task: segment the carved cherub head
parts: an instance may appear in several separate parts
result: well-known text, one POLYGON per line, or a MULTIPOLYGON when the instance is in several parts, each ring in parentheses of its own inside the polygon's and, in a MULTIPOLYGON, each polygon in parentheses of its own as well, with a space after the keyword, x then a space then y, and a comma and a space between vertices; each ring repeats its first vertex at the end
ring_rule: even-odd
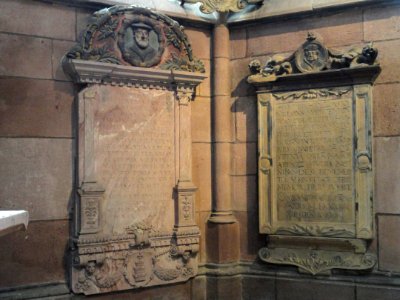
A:
POLYGON ((362 56, 364 60, 365 61, 359 62, 362 63, 373 64, 378 55, 378 51, 375 47, 374 48, 372 43, 371 43, 363 48, 362 51, 362 56))
POLYGON ((96 267, 96 263, 94 261, 90 261, 86 264, 85 269, 87 277, 88 276, 90 276, 94 275, 96 267))

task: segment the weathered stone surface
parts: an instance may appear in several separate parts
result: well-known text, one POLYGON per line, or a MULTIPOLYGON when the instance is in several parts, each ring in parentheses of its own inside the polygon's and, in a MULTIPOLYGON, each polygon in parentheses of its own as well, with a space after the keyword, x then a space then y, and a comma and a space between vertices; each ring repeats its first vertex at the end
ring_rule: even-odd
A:
POLYGON ((68 213, 70 198, 72 195, 72 166, 73 162, 72 151, 72 139, 56 139, 0 138, 0 181, 2 184, 0 191, 0 206, 4 209, 13 209, 15 210, 24 209, 28 211, 30 216, 30 220, 47 220, 68 218, 68 213))
POLYGON ((231 59, 243 58, 246 57, 247 51, 247 35, 246 28, 236 28, 230 30, 231 59))
POLYGON ((273 53, 281 53, 296 50, 303 42, 307 32, 312 32, 319 36, 324 36, 323 42, 328 46, 341 46, 354 44, 357 41, 361 41, 363 37, 362 24, 362 15, 361 11, 353 11, 322 17, 314 17, 305 19, 282 22, 264 24, 253 27, 249 27, 248 48, 248 56, 254 56, 273 53))
POLYGON ((211 35, 210 31, 206 29, 192 28, 187 27, 184 32, 185 32, 192 46, 194 56, 195 56, 200 59, 205 60, 210 60, 211 56, 211 35))
POLYGON ((192 102, 192 141, 196 143, 200 142, 204 143, 205 142, 211 142, 211 102, 210 98, 202 97, 196 97, 195 101, 192 102))
POLYGON ((75 44, 74 42, 66 41, 61 41, 53 40, 52 62, 52 65, 53 79, 58 80, 64 80, 70 81, 70 79, 64 72, 62 68, 62 60, 64 56, 75 44))
POLYGON ((323 282, 313 281, 305 281, 286 279, 277 279, 276 284, 277 300, 297 300, 312 299, 337 300, 339 296, 339 300, 354 300, 354 286, 351 284, 336 284, 323 282))
POLYGON ((231 70, 233 70, 231 76, 232 96, 235 97, 255 95, 254 87, 247 83, 247 78, 250 73, 248 67, 248 65, 252 59, 248 58, 240 59, 231 61, 231 70))
POLYGON ((85 30, 90 21, 93 16, 91 15, 96 11, 95 9, 83 8, 77 8, 76 19, 76 39, 78 40, 80 39, 82 34, 85 30))
POLYGON ((234 103, 235 128, 236 140, 242 142, 257 142, 257 113, 257 101, 255 97, 237 97, 234 103))
POLYGON ((218 277, 207 277, 207 299, 211 299, 215 300, 220 299, 226 300, 224 299, 235 300, 241 300, 242 282, 240 276, 222 276, 218 277))
POLYGON ((389 6, 378 7, 374 7, 364 10, 364 41, 376 41, 394 39, 398 39, 400 36, 399 26, 400 26, 400 5, 387 5, 389 6))
POLYGON ((193 182, 198 189, 196 192, 196 211, 211 211, 211 143, 193 143, 192 147, 193 155, 193 182))
POLYGON ((400 137, 383 137, 375 139, 375 156, 376 178, 375 177, 376 191, 375 201, 376 205, 376 212, 381 213, 400 213, 400 187, 396 178, 400 178, 400 170, 398 167, 400 155, 400 137))
POLYGON ((240 257, 240 250, 238 246, 240 243, 240 233, 239 229, 240 227, 239 222, 226 224, 219 224, 208 222, 206 225, 206 241, 207 261, 214 263, 226 263, 237 262, 240 257))
POLYGON ((191 300, 206 300, 207 298, 207 277, 205 276, 198 276, 192 280, 192 289, 191 300))
POLYGON ((152 227, 172 230, 174 223, 174 211, 173 190, 176 184, 175 178, 175 127, 174 110, 176 102, 172 92, 157 90, 136 89, 127 87, 100 86, 83 92, 84 97, 80 99, 81 110, 85 104, 85 118, 80 119, 80 138, 85 140, 85 146, 93 142, 95 152, 89 153, 87 148, 80 147, 80 162, 85 164, 81 170, 80 183, 94 178, 105 190, 104 197, 100 206, 101 224, 103 234, 125 234, 125 228, 135 223, 142 222, 150 218, 152 227), (95 94, 96 101, 84 98, 91 93, 95 94), (93 174, 88 167, 89 163, 97 165, 93 174), (89 106, 89 101, 93 102, 93 107, 91 112, 89 106), (90 123, 96 124, 91 128, 90 123))
POLYGON ((400 299, 400 290, 399 288, 389 287, 369 286, 365 286, 357 285, 356 289, 356 296, 357 294, 356 300, 396 300, 400 299))
POLYGON ((2 41, 0 44, 0 75, 7 76, 14 76, 29 77, 47 79, 52 79, 51 54, 52 49, 51 44, 51 40, 47 39, 16 35, 0 33, 0 40, 2 41))
POLYGON ((241 260, 248 261, 253 261, 256 259, 259 249, 265 245, 266 236, 258 233, 258 211, 254 210, 253 211, 243 212, 235 212, 235 216, 240 224, 240 254, 241 260))
POLYGON ((242 276, 242 300, 275 300, 275 278, 251 276, 242 276))
POLYGON ((233 176, 232 179, 233 192, 232 207, 234 211, 255 211, 258 205, 257 190, 257 176, 233 176))
POLYGON ((64 220, 62 221, 50 221, 30 222, 27 231, 19 231, 9 235, 2 237, 0 247, 0 287, 4 288, 9 287, 39 283, 59 281, 65 281, 65 259, 69 230, 69 221, 64 220))
POLYGON ((204 75, 208 77, 197 87, 196 94, 197 95, 204 97, 210 97, 212 93, 211 88, 211 73, 212 73, 211 69, 211 65, 210 60, 203 60, 204 65, 206 73, 204 75))
MULTIPOLYGON (((119 292, 109 293, 102 295, 91 296, 91 299, 100 300, 116 300, 114 299, 123 300, 150 299, 165 300, 170 300, 174 299, 181 300, 191 299, 191 281, 188 282, 166 286, 155 286, 149 289, 139 289, 119 292)), ((84 296, 73 296, 72 300, 73 299, 85 299, 84 296)), ((63 300, 71 300, 71 295, 66 298, 60 298, 63 300)))
POLYGON ((378 223, 379 245, 379 270, 389 271, 400 272, 400 255, 399 257, 400 249, 400 216, 391 215, 382 215, 378 217, 378 223))
POLYGON ((398 117, 400 114, 400 84, 384 84, 374 86, 373 90, 374 102, 374 136, 393 136, 400 135, 400 122, 398 122, 398 117))
POLYGON ((199 227, 200 231, 200 242, 199 261, 204 264, 207 260, 207 228, 207 224, 210 214, 209 210, 208 212, 196 212, 196 223, 199 227))
POLYGON ((379 48, 379 53, 378 60, 380 64, 382 70, 381 74, 377 77, 376 83, 387 83, 391 82, 398 83, 400 76, 400 58, 398 55, 398 49, 400 49, 400 39, 395 40, 385 41, 373 43, 378 50, 379 48))
POLYGON ((307 34, 307 29, 304 21, 300 20, 295 21, 279 22, 276 23, 260 24, 248 28, 248 56, 256 56, 274 53, 279 53, 293 51, 304 41, 304 38, 307 34))
POLYGON ((71 122, 73 107, 73 101, 74 97, 73 92, 74 88, 72 84, 45 80, 24 79, 16 78, 2 78, 0 82, 0 136, 46 137, 72 137, 72 126, 71 122))
POLYGON ((0 2, 0 31, 17 33, 68 40, 75 41, 75 29, 76 17, 75 8, 66 6, 47 3, 43 3, 26 0, 4 0, 0 2))
POLYGON ((255 175, 257 172, 257 143, 235 143, 233 146, 233 171, 235 175, 255 175))

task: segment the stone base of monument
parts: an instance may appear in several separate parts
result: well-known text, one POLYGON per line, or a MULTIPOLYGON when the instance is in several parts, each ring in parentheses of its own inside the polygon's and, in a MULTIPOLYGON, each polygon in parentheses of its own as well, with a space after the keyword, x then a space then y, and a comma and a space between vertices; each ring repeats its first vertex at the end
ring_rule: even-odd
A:
POLYGON ((327 240, 326 238, 270 235, 268 246, 259 250, 259 256, 261 260, 268 263, 288 265, 293 265, 298 267, 300 272, 323 275, 329 275, 332 269, 339 269, 362 270, 371 269, 376 264, 377 258, 374 254, 366 253, 367 245, 364 240, 335 238, 327 240))

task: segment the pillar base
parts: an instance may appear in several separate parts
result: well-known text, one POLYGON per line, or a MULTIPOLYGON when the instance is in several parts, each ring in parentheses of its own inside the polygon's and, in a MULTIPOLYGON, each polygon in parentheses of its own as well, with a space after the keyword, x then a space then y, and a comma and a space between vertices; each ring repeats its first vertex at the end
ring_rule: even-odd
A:
POLYGON ((227 222, 227 219, 223 219, 224 223, 217 223, 211 222, 211 218, 210 218, 206 228, 206 235, 207 261, 211 263, 229 263, 236 262, 240 260, 240 235, 239 224, 233 216, 231 216, 231 220, 235 220, 232 222, 227 222))
POLYGON ((227 212, 212 212, 210 217, 208 220, 208 222, 212 223, 221 224, 227 224, 236 223, 237 221, 237 220, 231 211, 227 212))

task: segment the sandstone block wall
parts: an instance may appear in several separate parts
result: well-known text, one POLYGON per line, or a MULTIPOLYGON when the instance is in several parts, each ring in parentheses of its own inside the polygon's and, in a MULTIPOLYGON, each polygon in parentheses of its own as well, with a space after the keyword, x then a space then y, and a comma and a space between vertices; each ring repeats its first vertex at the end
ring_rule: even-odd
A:
MULTIPOLYGON (((27 231, 22 231, 2 237, 0 243, 0 292, 14 288, 55 283, 65 284, 68 280, 67 256, 71 219, 70 215, 74 190, 76 149, 76 104, 74 96, 80 87, 72 83, 62 70, 61 65, 62 56, 75 44, 94 9, 76 7, 29 0, 5 0, 0 2, 0 203, 0 209, 24 209, 30 212, 30 222, 27 231)), ((196 218, 203 229, 211 207, 211 170, 210 159, 211 155, 210 120, 210 78, 198 87, 193 105, 193 134, 194 182, 198 186, 196 218)), ((205 28, 187 27, 186 33, 193 42, 194 54, 205 62, 206 73, 210 75, 210 31, 205 28)), ((151 298, 158 294, 176 295, 183 299, 189 297, 191 283, 179 286, 156 288, 151 291, 138 291, 134 293, 135 297, 151 298)), ((201 260, 206 261, 205 251, 201 251, 201 260)), ((205 236, 202 235, 201 247, 205 247, 205 236)), ((120 299, 128 296, 121 294, 120 299)))

